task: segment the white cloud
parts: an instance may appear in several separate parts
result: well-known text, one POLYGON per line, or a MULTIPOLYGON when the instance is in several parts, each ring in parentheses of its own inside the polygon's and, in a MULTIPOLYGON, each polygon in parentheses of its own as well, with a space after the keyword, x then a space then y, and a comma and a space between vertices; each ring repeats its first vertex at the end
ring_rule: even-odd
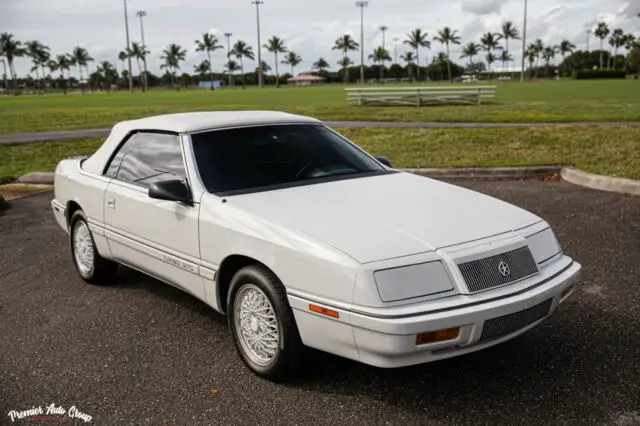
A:
POLYGON ((466 12, 472 13, 480 15, 484 15, 492 13, 500 13, 502 7, 506 0, 462 0, 462 9, 466 12))

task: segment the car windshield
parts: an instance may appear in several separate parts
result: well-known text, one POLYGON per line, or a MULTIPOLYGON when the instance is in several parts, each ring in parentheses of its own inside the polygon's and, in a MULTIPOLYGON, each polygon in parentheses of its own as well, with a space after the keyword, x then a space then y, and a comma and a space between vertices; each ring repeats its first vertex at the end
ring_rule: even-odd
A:
POLYGON ((210 193, 247 192, 287 187, 327 181, 387 173, 386 169, 351 143, 323 125, 307 124, 294 124, 290 125, 269 125, 202 132, 191 135, 197 165, 202 181, 210 193))

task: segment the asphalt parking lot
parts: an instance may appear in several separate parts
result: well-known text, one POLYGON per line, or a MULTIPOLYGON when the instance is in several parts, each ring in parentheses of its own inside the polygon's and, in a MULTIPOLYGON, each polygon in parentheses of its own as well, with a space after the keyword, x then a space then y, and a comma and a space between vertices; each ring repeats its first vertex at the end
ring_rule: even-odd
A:
POLYGON ((91 424, 412 424, 591 424, 640 425, 640 198, 585 189, 562 182, 468 182, 460 184, 514 203, 545 217, 554 227, 565 252, 583 264, 583 281, 571 300, 540 326, 509 342, 478 353, 426 365, 385 371, 314 351, 304 377, 287 384, 275 384, 257 378, 246 369, 235 352, 224 318, 187 294, 130 270, 122 270, 119 284, 107 288, 86 285, 76 274, 71 263, 66 236, 53 220, 48 203, 52 194, 39 195, 16 201, 0 220, 0 424, 27 424, 25 420, 12 423, 7 412, 52 404, 76 408, 92 416, 91 424))

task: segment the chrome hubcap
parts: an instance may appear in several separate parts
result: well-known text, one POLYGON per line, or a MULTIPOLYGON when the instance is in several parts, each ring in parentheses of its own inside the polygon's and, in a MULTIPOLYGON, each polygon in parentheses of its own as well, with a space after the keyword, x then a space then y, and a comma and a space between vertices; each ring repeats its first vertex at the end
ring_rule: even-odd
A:
POLYGON ((242 287, 236 295, 234 305, 234 319, 236 331, 239 340, 244 351, 253 362, 259 365, 268 365, 276 356, 279 343, 279 330, 275 312, 266 295, 256 286, 249 284, 242 287))
POLYGON ((74 241, 74 255, 79 269, 82 274, 86 274, 90 272, 93 266, 94 256, 93 246, 90 233, 88 227, 84 222, 81 221, 77 223, 75 228, 74 241))

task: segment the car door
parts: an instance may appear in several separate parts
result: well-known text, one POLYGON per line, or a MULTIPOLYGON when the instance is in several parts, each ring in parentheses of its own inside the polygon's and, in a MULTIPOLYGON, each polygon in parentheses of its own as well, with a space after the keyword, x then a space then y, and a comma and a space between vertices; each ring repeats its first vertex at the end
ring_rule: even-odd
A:
POLYGON ((199 298, 204 299, 203 283, 198 267, 200 262, 198 224, 199 202, 189 205, 177 202, 150 198, 148 194, 149 187, 156 181, 182 179, 188 182, 180 136, 176 134, 146 131, 135 133, 129 137, 114 156, 106 172, 112 179, 106 189, 104 200, 105 233, 112 255, 118 261, 182 288, 199 298))

